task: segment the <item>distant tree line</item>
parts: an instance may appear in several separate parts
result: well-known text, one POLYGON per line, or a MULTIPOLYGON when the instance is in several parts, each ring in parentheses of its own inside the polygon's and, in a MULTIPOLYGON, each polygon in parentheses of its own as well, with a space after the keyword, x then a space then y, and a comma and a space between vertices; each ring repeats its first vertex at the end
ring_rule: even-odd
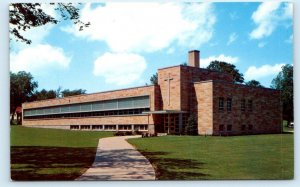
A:
MULTIPOLYGON (((66 89, 62 90, 61 86, 56 90, 49 90, 43 89, 39 91, 37 90, 38 86, 38 82, 34 80, 33 76, 29 72, 21 71, 17 73, 10 72, 10 114, 11 118, 10 120, 12 124, 14 121, 14 115, 15 117, 17 107, 19 107, 25 102, 37 101, 41 100, 57 98, 61 98, 69 96, 76 95, 85 94, 87 90, 81 89, 73 89, 75 90, 66 89)), ((20 121, 16 122, 20 124, 20 121)))

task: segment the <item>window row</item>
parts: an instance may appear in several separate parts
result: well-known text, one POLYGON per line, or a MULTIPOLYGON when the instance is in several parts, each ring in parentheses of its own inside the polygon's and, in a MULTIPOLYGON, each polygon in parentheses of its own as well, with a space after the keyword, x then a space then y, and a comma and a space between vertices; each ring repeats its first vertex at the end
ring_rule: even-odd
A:
MULTIPOLYGON (((225 109, 225 98, 223 97, 219 97, 219 111, 224 111, 225 109)), ((232 98, 226 98, 226 109, 228 112, 232 111, 232 98)), ((247 110, 250 112, 254 111, 253 110, 253 101, 251 100, 247 100, 247 110)), ((241 99, 240 104, 241 104, 240 107, 241 111, 246 111, 246 99, 241 99)))
POLYGON ((148 130, 148 125, 70 125, 70 129, 73 130, 111 130, 126 131, 131 130, 129 131, 135 130, 140 131, 144 131, 148 130), (133 126, 133 130, 132 128, 133 126))
POLYGON ((52 114, 70 113, 77 112, 85 112, 102 111, 113 110, 128 109, 141 108, 145 108, 149 107, 150 103, 148 102, 150 101, 149 96, 140 96, 138 97, 126 98, 110 100, 93 102, 87 103, 73 104, 58 106, 41 108, 27 109, 24 110, 24 116, 49 115, 52 114))
POLYGON ((129 115, 133 115, 142 114, 143 112, 150 111, 150 109, 148 108, 141 108, 139 109, 118 110, 107 111, 91 112, 83 112, 75 113, 57 114, 46 115, 30 116, 24 116, 24 119, 41 119, 58 118, 70 118, 79 117, 77 118, 84 117, 88 117, 107 116, 114 116, 129 115))
MULTIPOLYGON (((223 132, 225 131, 229 132, 232 131, 232 125, 230 124, 228 125, 219 125, 219 132, 223 132)), ((243 131, 249 130, 253 130, 253 126, 252 124, 246 125, 245 126, 244 124, 240 126, 240 130, 243 131)))

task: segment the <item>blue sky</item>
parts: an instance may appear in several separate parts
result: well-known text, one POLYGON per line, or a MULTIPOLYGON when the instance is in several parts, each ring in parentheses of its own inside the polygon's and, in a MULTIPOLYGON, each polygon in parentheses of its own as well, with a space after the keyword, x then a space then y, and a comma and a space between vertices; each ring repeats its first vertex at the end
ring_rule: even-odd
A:
MULTIPOLYGON (((64 21, 56 25, 47 25, 40 28, 36 28, 22 33, 34 41, 30 46, 19 42, 11 42, 10 60, 11 64, 11 71, 16 72, 21 70, 30 71, 39 84, 39 89, 55 89, 59 87, 71 89, 85 88, 88 93, 145 85, 158 68, 181 64, 187 61, 187 51, 194 49, 201 50, 200 66, 205 68, 211 60, 220 60, 232 63, 243 73, 246 80, 254 79, 260 81, 264 86, 269 87, 273 78, 277 75, 283 64, 293 64, 293 33, 292 4, 276 2, 270 3, 181 3, 115 3, 81 5, 81 20, 91 22, 91 26, 81 31, 68 21, 64 21)), ((52 6, 44 4, 43 9, 52 16, 59 18, 59 14, 53 10, 52 6)))

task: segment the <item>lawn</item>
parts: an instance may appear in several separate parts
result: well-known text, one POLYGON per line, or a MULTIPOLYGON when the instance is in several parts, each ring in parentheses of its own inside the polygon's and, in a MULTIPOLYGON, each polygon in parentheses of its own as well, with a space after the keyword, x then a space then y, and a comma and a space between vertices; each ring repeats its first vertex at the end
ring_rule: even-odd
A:
POLYGON ((154 167, 156 171, 156 177, 160 180, 171 180, 228 179, 293 179, 294 163, 293 134, 285 134, 257 135, 223 137, 209 136, 211 137, 196 136, 171 136, 157 137, 138 139, 133 139, 127 140, 136 147, 140 152, 147 157, 154 167))
POLYGON ((13 125, 15 126, 11 126, 11 178, 14 180, 74 180, 89 168, 93 163, 99 138, 107 137, 114 135, 110 132, 98 132, 62 130, 50 129, 29 128, 13 125))

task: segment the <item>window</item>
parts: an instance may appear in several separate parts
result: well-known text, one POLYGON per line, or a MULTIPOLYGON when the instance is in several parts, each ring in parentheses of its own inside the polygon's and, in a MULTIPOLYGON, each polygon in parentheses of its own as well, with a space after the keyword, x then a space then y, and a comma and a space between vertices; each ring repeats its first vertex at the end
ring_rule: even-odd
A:
POLYGON ((253 130, 253 125, 248 125, 248 130, 253 130))
POLYGON ((241 128, 242 131, 245 131, 246 129, 246 125, 242 125, 241 128))
POLYGON ((219 125, 219 131, 224 131, 224 125, 219 125))
POLYGON ((248 111, 251 112, 252 112, 253 108, 253 104, 252 100, 248 100, 248 111))
POLYGON ((219 97, 219 110, 222 111, 224 110, 224 98, 223 97, 219 97))
POLYGON ((232 125, 227 125, 227 131, 232 131, 232 125))
POLYGON ((242 99, 241 102, 241 111, 245 111, 245 99, 242 99))
POLYGON ((227 98, 227 111, 231 111, 232 109, 232 98, 227 98))

